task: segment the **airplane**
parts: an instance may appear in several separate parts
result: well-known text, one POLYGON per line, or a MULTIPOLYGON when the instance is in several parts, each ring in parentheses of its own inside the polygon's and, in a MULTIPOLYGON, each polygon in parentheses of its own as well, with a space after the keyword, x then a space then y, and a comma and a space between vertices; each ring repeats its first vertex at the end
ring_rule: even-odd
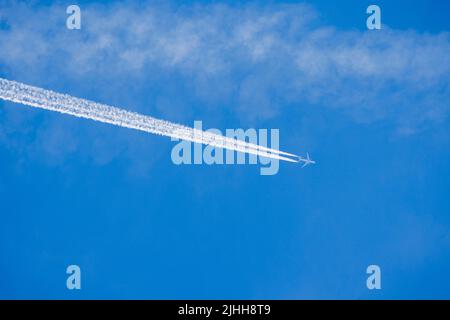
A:
POLYGON ((309 155, 309 153, 307 153, 306 156, 306 158, 304 158, 300 156, 298 157, 298 161, 300 162, 304 162, 303 166, 301 167, 303 168, 311 164, 315 164, 316 162, 311 159, 309 155))

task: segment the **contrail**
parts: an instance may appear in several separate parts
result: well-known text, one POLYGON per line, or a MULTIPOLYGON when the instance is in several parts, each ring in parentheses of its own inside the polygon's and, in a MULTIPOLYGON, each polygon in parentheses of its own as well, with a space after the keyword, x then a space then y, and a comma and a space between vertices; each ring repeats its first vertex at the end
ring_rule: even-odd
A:
POLYGON ((6 100, 30 106, 72 115, 78 117, 89 119, 151 133, 203 144, 264 157, 292 162, 299 162, 302 158, 293 154, 261 146, 251 143, 196 129, 133 112, 127 111, 123 109, 78 98, 13 81, 0 78, 0 98, 6 100))

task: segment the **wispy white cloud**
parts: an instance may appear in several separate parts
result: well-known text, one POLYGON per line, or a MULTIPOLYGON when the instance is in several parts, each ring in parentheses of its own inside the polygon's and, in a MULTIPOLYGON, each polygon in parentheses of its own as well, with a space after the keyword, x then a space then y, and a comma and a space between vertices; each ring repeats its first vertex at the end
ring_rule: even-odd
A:
MULTIPOLYGON (((83 29, 79 33, 64 29, 64 7, 35 8, 14 4, 2 10, 2 19, 8 27, 0 32, 0 63, 13 73, 33 69, 40 75, 49 68, 58 74, 83 76, 97 74, 134 76, 138 74, 147 75, 151 71, 177 73, 189 78, 204 91, 215 90, 203 81, 204 77, 218 79, 218 83, 232 83, 229 93, 242 106, 254 107, 250 100, 271 105, 272 95, 289 95, 299 102, 314 101, 344 107, 354 108, 378 115, 388 112, 380 104, 394 108, 404 99, 411 109, 415 104, 424 104, 423 114, 425 118, 439 117, 439 107, 445 108, 449 101, 450 63, 450 41, 448 32, 437 35, 421 34, 411 31, 398 31, 386 29, 379 32, 342 31, 328 26, 318 26, 315 20, 316 13, 311 7, 304 5, 280 5, 232 7, 224 5, 210 5, 176 8, 160 5, 94 5, 82 7, 83 29), (417 102, 410 97, 421 93, 425 94, 417 102)), ((272 116, 276 112, 262 112, 262 117, 272 116)), ((443 116, 449 110, 440 110, 443 116)))
MULTIPOLYGON (((246 115, 248 124, 252 119, 267 120, 289 111, 284 108, 303 108, 307 105, 316 104, 326 112, 328 107, 337 108, 359 121, 367 122, 388 119, 402 132, 410 134, 421 126, 447 120, 450 106, 450 33, 428 34, 411 31, 397 31, 386 27, 380 31, 348 31, 321 24, 316 18, 317 12, 310 5, 253 5, 231 6, 222 4, 173 6, 169 4, 116 4, 82 6, 82 31, 70 31, 65 28, 65 8, 61 6, 35 7, 11 2, 1 9, 0 50, 0 68, 5 76, 29 83, 52 88, 59 90, 62 82, 80 84, 78 90, 101 89, 114 95, 114 87, 127 85, 128 79, 138 79, 145 91, 160 92, 153 102, 158 111, 158 101, 170 101, 174 91, 188 101, 207 107, 217 106, 214 111, 246 115)), ((176 119, 190 122, 194 119, 176 119)), ((184 108, 177 102, 174 107, 184 108)))

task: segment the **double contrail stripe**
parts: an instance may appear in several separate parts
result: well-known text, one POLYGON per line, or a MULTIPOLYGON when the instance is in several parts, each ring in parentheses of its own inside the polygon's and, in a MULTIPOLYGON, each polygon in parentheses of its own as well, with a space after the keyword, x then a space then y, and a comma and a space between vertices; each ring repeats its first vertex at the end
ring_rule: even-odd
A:
POLYGON ((6 100, 30 106, 72 115, 78 117, 89 119, 151 133, 208 145, 212 146, 269 158, 282 160, 292 162, 298 162, 298 157, 293 154, 261 146, 251 143, 196 129, 148 116, 107 105, 58 93, 40 88, 31 86, 21 83, 0 78, 0 98, 6 100))

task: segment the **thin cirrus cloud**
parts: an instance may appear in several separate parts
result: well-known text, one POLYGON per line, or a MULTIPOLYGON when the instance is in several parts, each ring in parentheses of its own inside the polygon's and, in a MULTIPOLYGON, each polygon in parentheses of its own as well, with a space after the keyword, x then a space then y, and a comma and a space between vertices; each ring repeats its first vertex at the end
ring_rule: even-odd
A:
MULTIPOLYGON (((322 106, 324 112, 330 107, 339 109, 359 121, 367 122, 388 119, 412 132, 418 127, 444 121, 448 117, 450 102, 450 39, 448 32, 433 34, 394 30, 386 26, 380 31, 341 30, 321 23, 317 18, 318 14, 311 5, 245 5, 236 7, 223 4, 201 5, 140 4, 82 5, 82 32, 66 30, 65 25, 65 7, 59 6, 38 8, 12 2, 1 11, 0 48, 0 65, 9 78, 16 76, 29 83, 49 73, 57 80, 65 79, 74 83, 89 79, 104 78, 112 83, 129 79, 137 79, 149 86, 159 87, 162 75, 167 86, 177 92, 177 79, 188 83, 191 89, 182 92, 188 100, 230 109, 244 119, 269 120, 294 108, 300 109, 312 104, 322 106)), ((48 85, 41 80, 37 85, 48 85)))

